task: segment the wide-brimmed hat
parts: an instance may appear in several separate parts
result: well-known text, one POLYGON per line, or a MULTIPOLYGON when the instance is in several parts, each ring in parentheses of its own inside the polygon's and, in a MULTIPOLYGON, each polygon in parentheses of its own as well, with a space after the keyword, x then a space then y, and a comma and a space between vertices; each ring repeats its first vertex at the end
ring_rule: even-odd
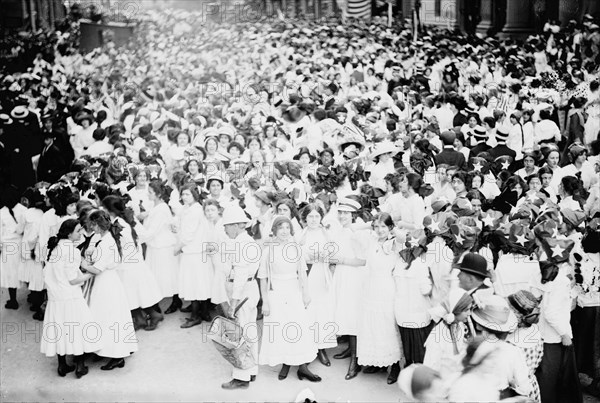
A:
POLYGON ((273 203, 273 196, 269 192, 262 190, 260 190, 255 192, 254 197, 260 200, 264 203, 269 205, 273 203))
POLYGON ((506 333, 514 331, 517 327, 518 323, 518 319, 514 313, 510 308, 506 299, 497 295, 488 295, 481 299, 481 306, 477 306, 472 312, 471 317, 476 323, 485 328, 493 331, 506 333))
POLYGON ((360 203, 358 201, 348 198, 340 198, 338 201, 338 208, 337 206, 338 211, 357 212, 361 207, 360 203))
POLYGON ((222 220, 222 224, 224 225, 242 223, 246 223, 250 221, 243 209, 239 206, 233 205, 234 206, 229 206, 225 208, 223 213, 222 220))
POLYGON ((94 120, 93 116, 89 113, 85 111, 82 111, 76 114, 74 121, 78 124, 82 124, 80 123, 84 120, 88 120, 90 123, 90 124, 94 122, 94 120))
POLYGON ((316 158, 310 151, 307 147, 301 147, 298 151, 298 153, 292 158, 295 160, 299 160, 301 156, 305 154, 309 156, 310 163, 314 162, 316 159, 316 158))
POLYGON ((390 153, 395 156, 400 150, 399 148, 392 143, 388 141, 387 141, 379 143, 377 146, 376 145, 374 150, 369 157, 373 158, 377 157, 383 154, 390 153))
POLYGON ((11 112, 11 116, 15 119, 22 119, 26 118, 29 114, 29 110, 25 106, 21 105, 16 105, 11 112))
POLYGON ((486 259, 482 256, 475 253, 469 252, 464 255, 459 265, 459 270, 483 278, 488 278, 489 274, 487 268, 488 263, 486 259))

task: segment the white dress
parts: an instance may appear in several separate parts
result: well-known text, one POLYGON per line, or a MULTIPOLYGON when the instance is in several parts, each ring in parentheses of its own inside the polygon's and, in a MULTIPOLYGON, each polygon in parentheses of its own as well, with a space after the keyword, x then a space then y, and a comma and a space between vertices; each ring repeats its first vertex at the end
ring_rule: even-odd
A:
POLYGON ((229 274, 229 270, 221 250, 229 239, 226 234, 223 226, 220 220, 215 223, 214 224, 205 219, 203 226, 205 233, 209 242, 217 246, 217 250, 211 252, 210 257, 214 268, 212 285, 211 290, 211 302, 215 304, 220 304, 229 300, 227 294, 226 286, 225 286, 227 277, 229 274))
POLYGON ((394 298, 395 290, 392 272, 399 257, 397 251, 393 249, 393 241, 387 241, 383 244, 373 241, 369 246, 366 257, 366 264, 367 272, 362 292, 360 317, 358 327, 357 348, 358 364, 386 367, 401 360, 401 342, 394 314, 394 298))
POLYGON ((325 231, 321 229, 313 230, 305 229, 298 238, 303 249, 303 253, 307 263, 313 263, 308 275, 308 287, 311 298, 311 302, 308 308, 311 318, 311 323, 314 328, 315 336, 315 340, 319 349, 337 347, 336 329, 334 318, 335 295, 333 285, 333 276, 328 263, 318 261, 317 257, 319 253, 327 252, 331 241, 327 237, 325 231))
POLYGON ((264 253, 257 276, 260 280, 270 278, 271 286, 268 291, 270 314, 264 317, 260 351, 259 356, 259 364, 272 366, 283 364, 293 366, 312 362, 317 354, 317 345, 314 339, 314 330, 310 323, 311 319, 308 311, 304 305, 300 283, 299 272, 308 270, 300 247, 297 243, 288 243, 283 245, 268 245, 269 253, 264 253))
POLYGON ((76 355, 97 351, 101 345, 93 342, 97 325, 85 300, 80 285, 71 285, 69 281, 78 278, 81 259, 80 251, 72 241, 62 239, 52 252, 51 256, 44 269, 44 276, 48 294, 48 300, 45 312, 42 337, 40 347, 40 351, 48 357, 71 354, 76 355))
POLYGON ((86 335, 102 347, 96 352, 99 356, 111 358, 123 358, 138 350, 138 346, 126 293, 116 269, 121 265, 121 259, 119 255, 117 245, 111 234, 107 232, 101 238, 96 247, 96 252, 91 256, 94 260, 93 266, 102 272, 94 276, 94 282, 91 293, 89 305, 95 322, 94 330, 90 329, 86 335))
POLYGON ((19 275, 19 280, 28 284, 29 291, 40 291, 44 289, 44 277, 42 261, 42 257, 40 256, 41 250, 38 243, 39 231, 43 216, 43 211, 39 209, 29 208, 24 216, 25 220, 25 224, 23 236, 22 253, 22 257, 19 275), (33 251, 35 258, 31 256, 33 251))
POLYGON ((143 226, 138 233, 141 240, 147 244, 146 260, 155 276, 161 292, 162 297, 170 297, 178 293, 179 277, 179 258, 173 254, 176 242, 176 238, 171 226, 174 220, 170 210, 166 203, 160 203, 149 211, 149 215, 144 222, 143 226))
MULTIPOLYGON (((334 316, 335 322, 338 328, 337 335, 357 335, 358 333, 361 302, 361 295, 367 271, 365 266, 349 266, 338 264, 335 269, 333 280, 335 295, 335 303, 334 316)), ((336 238, 337 250, 333 257, 337 259, 346 258, 357 258, 364 259, 364 241, 359 234, 348 228, 337 228, 331 232, 331 237, 336 238)))
POLYGON ((178 235, 179 239, 183 246, 179 261, 179 294, 180 298, 191 301, 197 300, 202 301, 210 299, 212 295, 212 291, 214 274, 214 268, 211 256, 205 251, 208 244, 208 237, 207 228, 202 224, 206 221, 203 217, 204 213, 202 207, 199 203, 195 203, 189 206, 184 206, 180 214, 180 222, 178 235))
POLYGON ((19 209, 16 207, 21 205, 17 204, 13 210, 14 218, 7 207, 0 208, 0 243, 1 247, 0 268, 0 286, 4 288, 18 288, 22 285, 19 279, 19 272, 21 253, 21 247, 23 228, 23 216, 25 208, 19 209))
POLYGON ((589 145, 593 141, 597 139, 600 133, 600 91, 595 91, 594 93, 590 93, 590 97, 589 101, 595 100, 596 102, 588 107, 586 110, 588 116, 587 120, 584 125, 584 140, 586 145, 589 145))
POLYGON ((121 240, 123 255, 122 261, 117 270, 126 293, 129 304, 129 309, 132 310, 139 308, 148 308, 159 302, 162 298, 158 284, 154 275, 144 259, 140 240, 134 241, 131 226, 121 218, 117 218, 116 221, 123 228, 121 232, 121 240))
POLYGON ((131 206, 136 216, 140 214, 141 210, 140 206, 142 206, 145 211, 150 211, 152 208, 152 202, 150 202, 149 197, 148 188, 139 189, 135 187, 128 191, 131 198, 131 206))

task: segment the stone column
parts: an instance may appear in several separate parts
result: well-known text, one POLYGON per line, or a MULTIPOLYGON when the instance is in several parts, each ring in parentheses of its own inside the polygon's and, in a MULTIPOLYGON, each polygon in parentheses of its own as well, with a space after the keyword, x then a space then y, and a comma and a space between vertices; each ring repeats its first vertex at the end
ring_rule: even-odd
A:
POLYGON ((517 36, 522 37, 530 35, 534 32, 533 23, 532 0, 508 0, 507 5, 506 23, 500 35, 504 37, 513 36, 517 36))
POLYGON ((580 17, 580 13, 582 9, 580 0, 560 0, 559 3, 559 19, 562 26, 567 25, 570 20, 574 20, 579 21, 580 17))
POLYGON ((487 35, 489 29, 491 29, 493 25, 492 22, 492 0, 481 0, 481 4, 480 11, 481 20, 477 27, 477 33, 484 34, 482 35, 487 35))

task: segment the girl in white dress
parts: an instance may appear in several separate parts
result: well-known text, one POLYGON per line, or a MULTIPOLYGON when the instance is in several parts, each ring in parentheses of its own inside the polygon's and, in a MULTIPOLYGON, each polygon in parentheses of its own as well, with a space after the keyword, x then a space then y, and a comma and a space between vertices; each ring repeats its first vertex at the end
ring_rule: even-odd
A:
POLYGON ((307 225, 298 235, 298 241, 302 248, 306 261, 310 266, 308 277, 308 283, 311 301, 308 309, 311 315, 313 329, 318 349, 317 357, 323 365, 330 366, 331 364, 326 352, 326 348, 333 348, 337 346, 336 330, 334 320, 334 313, 335 297, 333 285, 333 274, 327 258, 333 250, 334 245, 322 224, 322 220, 325 215, 323 208, 314 202, 304 208, 301 213, 302 219, 307 225))
POLYGON ((204 216, 203 227, 209 243, 207 250, 214 269, 211 290, 211 303, 217 305, 224 303, 229 301, 225 285, 227 276, 229 275, 223 256, 220 251, 222 246, 228 239, 221 221, 222 206, 215 199, 206 199, 203 204, 204 216))
POLYGON ((204 213, 202 207, 199 203, 200 195, 195 184, 191 184, 183 187, 181 191, 181 196, 184 206, 179 217, 178 235, 179 241, 174 250, 179 254, 179 286, 180 298, 191 301, 191 316, 180 328, 188 328, 201 324, 203 320, 210 321, 209 304, 213 283, 214 269, 211 256, 207 254, 209 245, 207 228, 203 225, 204 221, 204 213))
POLYGON ((387 383, 392 384, 396 382, 400 371, 401 349, 400 337, 394 315, 394 297, 395 291, 392 273, 399 257, 395 239, 390 235, 395 225, 390 215, 386 213, 382 213, 372 220, 372 227, 377 238, 372 240, 367 249, 366 260, 367 274, 363 290, 357 342, 358 363, 362 366, 367 365, 364 369, 364 373, 375 373, 382 367, 392 366, 387 383))
POLYGON ((131 205, 136 217, 141 221, 145 219, 153 205, 150 201, 148 187, 149 173, 146 167, 142 166, 131 170, 133 179, 135 182, 135 186, 127 192, 131 198, 131 205))
POLYGON ((318 382, 322 379, 310 371, 307 366, 317 356, 317 347, 311 331, 310 318, 307 308, 310 303, 307 276, 307 266, 300 245, 294 242, 292 223, 287 217, 275 217, 272 226, 273 242, 266 243, 257 277, 260 281, 260 286, 263 299, 262 311, 264 316, 259 364, 272 366, 283 364, 278 378, 283 381, 287 376, 290 366, 299 365, 297 375, 300 380, 305 378, 312 382, 318 382))
POLYGON ((147 244, 146 260, 154 274, 160 288, 162 298, 172 296, 172 302, 164 314, 173 313, 183 306, 178 294, 179 276, 179 260, 175 253, 176 237, 172 230, 175 222, 168 204, 171 189, 158 180, 154 180, 149 185, 149 191, 150 199, 155 205, 150 211, 144 222, 140 232, 140 239, 147 244))
POLYGON ((144 259, 138 235, 135 229, 136 222, 133 216, 133 210, 126 208, 124 201, 121 197, 111 195, 102 199, 102 204, 110 216, 113 223, 121 227, 121 241, 123 252, 123 261, 119 267, 118 272, 125 290, 134 322, 135 331, 142 327, 148 331, 155 330, 158 323, 164 319, 158 304, 162 298, 156 279, 144 259), (147 323, 146 316, 150 316, 150 324, 147 323))
POLYGON ((584 126, 584 138, 585 144, 589 146, 593 141, 598 139, 600 135, 600 96, 599 81, 596 79, 590 83, 590 94, 588 103, 585 108, 588 116, 584 126))
POLYGON ((361 301, 360 297, 363 287, 366 274, 364 250, 364 244, 360 234, 352 228, 354 215, 360 208, 360 204, 352 199, 344 198, 339 200, 337 208, 339 225, 333 228, 330 236, 336 239, 337 249, 333 255, 331 261, 336 263, 333 279, 336 300, 334 314, 335 323, 338 327, 338 335, 349 335, 349 347, 341 353, 334 356, 335 359, 351 358, 348 370, 345 379, 349 380, 355 377, 360 371, 357 358, 357 337, 359 325, 359 316, 361 301))
POLYGON ((95 247, 90 248, 85 252, 89 259, 82 260, 81 266, 87 272, 95 274, 94 282, 91 292, 89 304, 98 331, 96 340, 100 343, 100 348, 97 352, 98 356, 110 358, 106 364, 100 368, 103 370, 112 370, 117 367, 122 368, 125 364, 124 358, 138 350, 138 346, 126 293, 116 269, 120 266, 123 256, 123 252, 118 227, 112 224, 108 213, 97 210, 90 213, 89 218, 90 227, 101 238, 95 247))
POLYGON ((42 258, 40 255, 40 248, 38 242, 39 231, 44 213, 45 201, 40 192, 36 189, 30 187, 23 196, 29 200, 29 207, 25 213, 24 218, 24 224, 23 241, 21 253, 22 256, 21 267, 19 274, 20 281, 27 283, 30 291, 42 291, 44 288, 44 276, 42 262, 42 258))
POLYGON ((88 371, 84 361, 84 353, 90 353, 98 350, 98 346, 87 336, 86 328, 96 326, 92 314, 83 296, 81 284, 93 277, 91 273, 83 274, 79 269, 81 261, 80 251, 76 247, 81 238, 82 227, 76 219, 68 219, 62 224, 56 237, 52 237, 49 243, 49 254, 44 271, 44 276, 48 292, 48 301, 44 317, 43 336, 41 340, 40 351, 48 357, 58 356, 58 374, 62 377, 75 370, 77 378, 84 376, 88 371), (76 367, 67 365, 66 360, 66 354, 75 355, 74 360, 76 367))
POLYGON ((419 194, 421 187, 424 185, 422 177, 418 174, 414 173, 408 173, 406 176, 406 180, 400 181, 400 191, 405 195, 405 203, 402 209, 400 220, 395 223, 397 227, 406 231, 410 231, 415 229, 419 229, 423 227, 423 220, 425 216, 425 203, 423 198, 419 194))
POLYGON ((18 309, 19 305, 16 298, 17 290, 21 284, 19 280, 19 261, 21 254, 21 247, 24 219, 26 208, 16 201, 16 188, 14 197, 7 193, 12 192, 9 188, 2 196, 2 202, 3 206, 0 210, 0 249, 1 253, 0 260, 0 286, 9 290, 9 300, 5 303, 5 308, 10 309, 18 309))
POLYGON ((425 342, 433 327, 430 315, 428 311, 431 307, 432 282, 427 259, 422 255, 426 250, 426 237, 424 229, 411 232, 406 241, 406 248, 400 254, 401 258, 394 269, 394 278, 396 286, 395 303, 395 316, 400 332, 406 365, 418 363, 423 363, 425 352, 425 342))

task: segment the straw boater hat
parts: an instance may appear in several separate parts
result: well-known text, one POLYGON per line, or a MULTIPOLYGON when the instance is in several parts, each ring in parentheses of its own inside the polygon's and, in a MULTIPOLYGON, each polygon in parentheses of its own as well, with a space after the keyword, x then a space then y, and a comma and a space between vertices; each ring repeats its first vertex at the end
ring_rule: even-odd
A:
POLYGON ((348 198, 340 198, 338 201, 338 208, 337 206, 338 211, 357 212, 361 207, 360 203, 352 199, 348 198))
POLYGON ((498 332, 512 332, 517 328, 518 320, 515 314, 510 308, 506 299, 496 295, 490 295, 483 298, 481 302, 483 306, 475 308, 472 313, 471 316, 474 322, 487 329, 498 332))
POLYGON ((244 211, 240 206, 228 206, 223 213, 222 220, 222 224, 225 225, 241 223, 248 223, 249 220, 244 211))

